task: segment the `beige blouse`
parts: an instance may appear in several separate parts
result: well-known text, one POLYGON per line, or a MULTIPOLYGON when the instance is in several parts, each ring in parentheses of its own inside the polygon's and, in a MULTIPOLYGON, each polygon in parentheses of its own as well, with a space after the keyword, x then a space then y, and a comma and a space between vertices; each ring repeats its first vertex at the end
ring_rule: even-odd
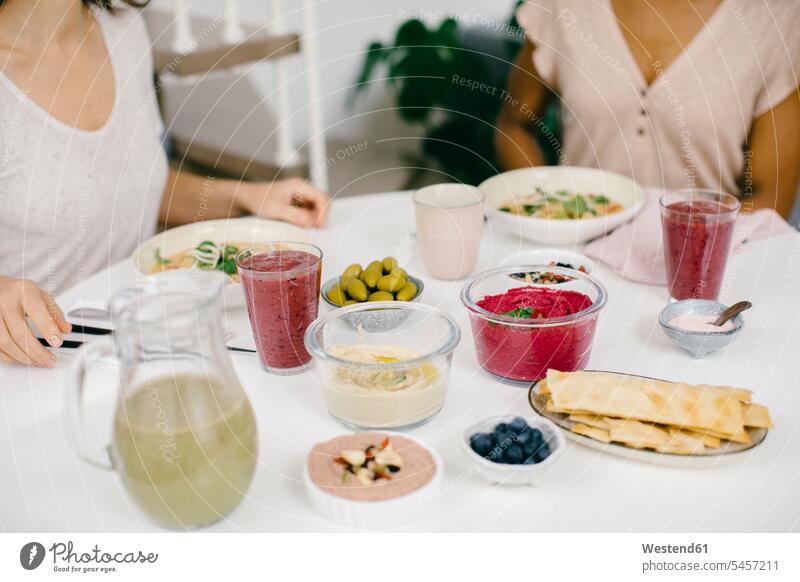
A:
POLYGON ((559 150, 563 164, 594 167, 630 175, 642 185, 669 188, 697 187, 718 188, 731 193, 742 192, 737 183, 745 173, 744 143, 755 119, 781 102, 797 87, 800 73, 800 4, 795 0, 725 0, 682 53, 648 86, 623 36, 609 0, 529 0, 518 10, 518 20, 535 46, 533 61, 543 81, 558 93, 562 103, 563 135, 559 150))

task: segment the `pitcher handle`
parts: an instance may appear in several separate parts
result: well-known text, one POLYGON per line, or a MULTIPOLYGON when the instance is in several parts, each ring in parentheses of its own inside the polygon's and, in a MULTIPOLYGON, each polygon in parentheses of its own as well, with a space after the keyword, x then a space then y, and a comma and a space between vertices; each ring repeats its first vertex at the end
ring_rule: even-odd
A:
POLYGON ((83 345, 75 355, 75 359, 68 373, 65 391, 65 407, 67 428, 74 446, 79 456, 89 463, 104 469, 114 470, 106 446, 98 447, 98 443, 88 435, 85 429, 83 415, 83 408, 86 376, 91 365, 99 359, 105 357, 114 357, 114 345, 111 338, 106 337, 83 345))

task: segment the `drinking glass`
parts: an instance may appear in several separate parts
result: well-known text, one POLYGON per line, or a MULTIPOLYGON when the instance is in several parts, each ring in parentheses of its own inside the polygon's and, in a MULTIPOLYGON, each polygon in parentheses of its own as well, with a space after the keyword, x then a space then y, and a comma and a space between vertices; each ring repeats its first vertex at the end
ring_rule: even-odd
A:
POLYGON ((721 286, 729 253, 734 225, 741 204, 735 196, 720 191, 697 189, 687 189, 669 192, 662 195, 660 201, 667 280, 670 301, 686 299, 704 299, 717 300, 721 286))
POLYGON ((317 318, 320 286, 322 252, 317 246, 301 242, 281 242, 257 246, 243 251, 236 257, 238 269, 245 296, 250 321, 259 357, 263 368, 272 374, 289 375, 301 372, 311 363, 311 357, 304 346, 304 335, 307 327, 317 318))
POLYGON ((461 184, 437 184, 417 190, 413 197, 415 207, 417 232, 424 264, 428 272, 437 279, 450 280, 462 279, 472 273, 475 266, 484 226, 483 194, 477 187, 461 184))

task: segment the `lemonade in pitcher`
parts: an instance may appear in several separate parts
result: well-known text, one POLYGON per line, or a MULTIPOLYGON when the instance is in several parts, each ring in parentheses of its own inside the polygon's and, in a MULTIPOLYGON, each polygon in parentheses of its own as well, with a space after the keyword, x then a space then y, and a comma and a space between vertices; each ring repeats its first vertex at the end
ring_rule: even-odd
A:
POLYGON ((245 497, 257 469, 258 441, 254 411, 235 373, 223 341, 221 285, 225 282, 196 270, 184 273, 165 273, 140 286, 117 293, 109 303, 115 330, 113 337, 86 343, 73 364, 66 400, 68 425, 79 454, 90 463, 117 471, 131 497, 142 510, 156 522, 168 528, 188 529, 206 526, 227 517, 245 497), (112 421, 112 438, 109 446, 100 446, 85 429, 82 411, 89 367, 94 360, 115 357, 120 363, 119 394, 112 421))
POLYGON ((256 426, 252 409, 246 398, 231 398, 219 403, 214 395, 225 393, 219 385, 219 380, 203 375, 182 374, 174 377, 164 377, 150 381, 130 391, 118 408, 114 422, 114 452, 115 462, 130 493, 144 511, 156 521, 169 527, 199 526, 215 522, 230 513, 241 501, 255 473, 257 454, 256 426))

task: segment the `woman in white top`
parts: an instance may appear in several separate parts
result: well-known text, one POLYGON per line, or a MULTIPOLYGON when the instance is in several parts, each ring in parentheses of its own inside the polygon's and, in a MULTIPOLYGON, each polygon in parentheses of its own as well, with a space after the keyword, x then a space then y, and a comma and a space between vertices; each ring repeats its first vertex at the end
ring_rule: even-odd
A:
POLYGON ((543 127, 540 121, 549 88, 557 93, 563 121, 562 141, 555 145, 563 164, 596 167, 629 175, 643 185, 664 188, 701 187, 719 189, 743 196, 743 211, 772 207, 785 217, 791 212, 800 173, 800 99, 797 92, 800 73, 800 4, 794 0, 532 0, 521 5, 516 17, 529 38, 510 76, 506 98, 497 126, 496 141, 502 165, 509 169, 543 164, 542 154, 531 134, 543 127))
POLYGON ((0 271, 0 361, 52 367, 56 357, 39 344, 25 320, 29 317, 52 346, 59 346, 70 327, 51 295, 131 253, 143 240, 153 235, 158 221, 173 224, 248 214, 281 219, 306 227, 323 225, 328 198, 302 180, 289 180, 263 184, 207 179, 169 168, 161 143, 163 129, 153 92, 151 44, 135 2, 113 3, 108 0, 0 0, 0 271))

